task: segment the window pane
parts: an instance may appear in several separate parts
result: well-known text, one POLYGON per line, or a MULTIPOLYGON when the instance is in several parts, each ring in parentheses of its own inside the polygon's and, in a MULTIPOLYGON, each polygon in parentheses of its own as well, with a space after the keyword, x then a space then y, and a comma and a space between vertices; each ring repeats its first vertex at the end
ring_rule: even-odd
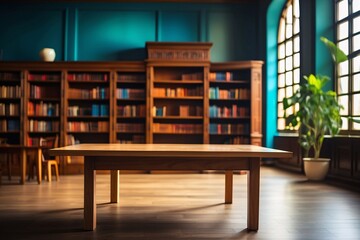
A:
POLYGON ((338 1, 337 14, 337 20, 340 20, 346 17, 347 17, 348 13, 348 0, 343 0, 339 2, 338 1))
POLYGON ((299 36, 296 36, 294 39, 294 52, 299 52, 300 50, 300 40, 299 36))
POLYGON ((295 105, 295 111, 298 112, 300 107, 299 108, 299 104, 297 102, 295 105))
POLYGON ((342 94, 347 93, 349 92, 348 81, 348 77, 343 77, 339 79, 338 90, 338 94, 342 94))
POLYGON ((292 5, 289 5, 287 9, 286 18, 286 22, 288 23, 292 23, 293 21, 293 9, 292 5))
POLYGON ((282 18, 280 20, 279 26, 278 41, 279 42, 283 42, 285 39, 285 20, 286 19, 282 18))
POLYGON ((353 72, 360 72, 360 55, 354 58, 353 59, 352 61, 353 65, 353 72))
MULTIPOLYGON (((353 122, 353 124, 352 128, 355 130, 360 130, 360 124, 358 123, 353 122)), ((360 119, 360 118, 356 118, 359 119, 360 119)))
POLYGON ((299 4, 299 0, 295 0, 293 1, 294 15, 297 19, 298 18, 300 17, 300 11, 299 4))
POLYGON ((288 116, 292 114, 293 114, 294 110, 293 112, 293 108, 289 108, 287 109, 286 110, 286 116, 288 116))
POLYGON ((348 119, 343 117, 342 118, 342 125, 341 129, 346 130, 348 130, 348 119))
POLYGON ((291 41, 287 41, 286 44, 286 56, 289 56, 293 54, 293 50, 292 41, 290 40, 291 41))
POLYGON ((349 73, 348 64, 349 64, 348 61, 347 61, 340 63, 338 66, 339 74, 340 76, 345 75, 349 73))
POLYGON ((294 67, 299 67, 300 65, 300 55, 299 53, 295 54, 294 54, 293 60, 294 58, 293 63, 294 61, 294 67))
POLYGON ((284 58, 285 56, 285 44, 280 44, 279 46, 279 50, 278 54, 279 54, 278 58, 284 58))
POLYGON ((341 115, 349 115, 348 102, 348 95, 343 95, 345 96, 339 96, 338 98, 340 105, 344 106, 343 107, 343 109, 341 109, 341 115))
POLYGON ((354 13, 360 10, 360 1, 357 0, 353 0, 352 2, 353 12, 354 13))
POLYGON ((278 78, 278 87, 280 88, 285 87, 285 74, 280 74, 278 78))
POLYGON ((338 43, 338 47, 347 55, 349 54, 349 43, 347 39, 345 40, 344 40, 338 43))
POLYGON ((299 85, 294 85, 294 92, 295 92, 301 87, 299 85))
POLYGON ((286 97, 289 97, 293 95, 293 91, 292 86, 290 86, 286 88, 286 97))
POLYGON ((294 34, 296 34, 300 32, 300 20, 299 19, 295 19, 294 22, 294 34))
MULTIPOLYGON (((293 83, 292 74, 291 70, 290 72, 286 72, 286 86, 291 86, 293 83)), ((289 96, 291 95, 286 95, 289 96)))
POLYGON ((292 61, 292 56, 290 56, 286 58, 286 71, 292 70, 293 66, 292 61))
MULTIPOLYGON (((278 102, 282 102, 284 97, 285 97, 285 90, 286 89, 282 88, 280 90, 279 88, 278 95, 278 102)), ((280 109, 281 108, 277 109, 280 110, 280 109)))
POLYGON ((278 129, 281 130, 285 130, 285 119, 278 119, 278 129))
MULTIPOLYGON (((360 32, 360 16, 353 19, 353 32, 354 34, 358 32, 360 32)), ((360 2, 359 0, 358 2, 360 2)))
POLYGON ((294 83, 298 84, 300 81, 300 69, 298 68, 294 70, 294 74, 293 79, 294 77, 294 83))
POLYGON ((353 76, 353 91, 360 91, 360 74, 357 74, 353 76))
POLYGON ((287 24, 286 27, 286 36, 287 40, 289 38, 293 35, 292 29, 292 25, 291 24, 287 24))
MULTIPOLYGON (((360 34, 359 34, 353 37, 353 51, 356 51, 360 49, 360 34)), ((347 54, 346 51, 345 53, 347 54)))
POLYGON ((353 109, 352 114, 355 115, 360 115, 360 94, 355 94, 354 96, 353 94, 353 99, 352 103, 353 105, 353 109))
POLYGON ((284 116, 283 104, 281 103, 279 103, 278 106, 278 117, 283 118, 284 116))
POLYGON ((345 22, 338 25, 338 39, 343 39, 348 37, 349 36, 348 21, 345 22))
POLYGON ((280 60, 278 64, 278 72, 281 73, 285 72, 285 60, 280 60))

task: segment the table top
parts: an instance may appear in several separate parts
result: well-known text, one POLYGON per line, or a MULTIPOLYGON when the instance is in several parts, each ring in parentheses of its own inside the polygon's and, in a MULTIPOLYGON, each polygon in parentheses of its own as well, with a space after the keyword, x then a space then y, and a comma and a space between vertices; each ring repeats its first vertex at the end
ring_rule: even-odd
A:
POLYGON ((53 156, 123 156, 146 157, 188 157, 219 157, 223 156, 230 157, 255 157, 278 158, 291 158, 292 154, 291 152, 251 145, 242 145, 210 144, 115 144, 105 143, 103 144, 84 144, 72 145, 58 148, 54 148, 49 151, 49 154, 53 156))

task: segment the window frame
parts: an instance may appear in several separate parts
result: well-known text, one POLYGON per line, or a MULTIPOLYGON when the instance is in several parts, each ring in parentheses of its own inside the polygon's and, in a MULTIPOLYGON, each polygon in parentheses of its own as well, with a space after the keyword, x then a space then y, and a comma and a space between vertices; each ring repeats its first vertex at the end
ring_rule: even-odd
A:
MULTIPOLYGON (((301 79, 300 46, 300 0, 288 0, 284 5, 279 19, 277 39, 277 106, 277 110, 276 127, 278 132, 294 132, 296 129, 287 129, 282 106, 282 100, 284 96, 288 97, 292 95, 300 87, 301 79), (292 31, 291 36, 287 36, 286 30, 287 24, 291 25, 292 31), (291 22, 287 22, 287 15, 289 10, 292 10, 291 16, 292 16, 291 22), (291 54, 287 54, 287 43, 291 42, 291 54), (288 68, 286 61, 290 58, 292 59, 291 68, 288 68), (284 54, 280 54, 281 47, 284 46, 284 54), (297 9, 298 13, 296 15, 296 10, 294 7, 295 3, 297 5, 297 9), (297 48, 295 48, 295 39, 298 43, 297 48), (288 82, 290 74, 291 74, 291 83, 288 82), (297 64, 295 66, 295 60, 297 60, 297 64), (283 66, 284 71, 280 70, 283 66), (284 127, 280 129, 280 125, 284 127), (280 39, 281 35, 283 37, 280 39), (297 75, 298 77, 293 76, 297 75), (281 34, 282 32, 283 36, 281 34)), ((292 109, 287 109, 288 115, 297 110, 295 105, 292 109)))
POLYGON ((360 48, 354 51, 353 38, 356 36, 360 38, 360 30, 354 33, 353 30, 353 22, 355 18, 360 17, 360 9, 354 13, 352 7, 352 0, 334 0, 334 22, 335 42, 348 56, 348 61, 340 64, 335 67, 335 90, 339 99, 348 97, 347 102, 347 106, 344 107, 347 108, 347 113, 342 113, 343 125, 347 126, 347 129, 342 128, 340 132, 342 134, 352 134, 356 135, 360 134, 360 127, 357 129, 354 128, 354 123, 350 119, 350 117, 355 117, 360 119, 360 112, 358 115, 354 115, 354 107, 353 103, 354 99, 354 95, 360 97, 360 88, 355 92, 354 87, 353 81, 355 81, 354 76, 356 75, 360 78, 360 66, 355 72, 354 65, 355 58, 360 58, 360 48), (348 10, 346 16, 340 19, 338 13, 343 13, 344 9, 340 11, 338 7, 340 2, 347 2, 347 6, 348 10), (338 36, 341 34, 339 30, 341 24, 346 24, 347 21, 347 36, 343 37, 338 36), (341 91, 340 89, 342 85, 340 82, 341 78, 348 78, 345 82, 347 86, 347 91, 341 91), (344 64, 348 64, 344 69, 348 72, 343 74, 341 70, 344 64), (348 41, 347 45, 347 49, 344 49, 342 42, 347 41, 348 41))

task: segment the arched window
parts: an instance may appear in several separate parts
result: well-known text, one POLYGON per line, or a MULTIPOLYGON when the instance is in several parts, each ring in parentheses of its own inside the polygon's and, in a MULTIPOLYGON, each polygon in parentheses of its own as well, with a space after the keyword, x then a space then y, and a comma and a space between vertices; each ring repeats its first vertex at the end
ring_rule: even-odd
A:
MULTIPOLYGON (((277 112, 277 129, 280 131, 286 129, 284 114, 282 103, 283 98, 292 96, 295 91, 299 88, 300 80, 300 17, 299 0, 288 0, 283 9, 279 24, 278 33, 278 78, 277 105, 278 103, 277 112)), ((286 115, 289 115, 294 112, 296 107, 287 109, 286 115)))
POLYGON ((360 124, 354 122, 349 120, 349 117, 353 117, 360 120, 360 0, 336 0, 335 2, 336 42, 339 48, 345 52, 348 56, 348 61, 339 64, 337 71, 336 90, 338 95, 338 99, 343 108, 341 112, 343 121, 342 130, 350 133, 356 131, 360 131, 360 124))

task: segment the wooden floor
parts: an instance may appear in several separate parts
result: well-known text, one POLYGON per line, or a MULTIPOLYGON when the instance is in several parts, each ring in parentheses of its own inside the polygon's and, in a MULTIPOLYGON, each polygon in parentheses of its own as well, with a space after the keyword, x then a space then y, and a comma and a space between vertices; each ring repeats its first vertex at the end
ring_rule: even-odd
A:
POLYGON ((98 227, 94 232, 82 230, 83 208, 83 177, 79 175, 75 176, 61 176, 61 181, 37 185, 35 180, 23 185, 8 183, 3 176, 3 184, 0 188, 0 239, 32 239, 37 240, 80 239, 157 239, 161 240, 196 239, 301 239, 322 240, 337 239, 360 239, 360 194, 319 183, 306 182, 304 176, 289 173, 267 167, 262 167, 260 203, 260 223, 258 232, 246 232, 246 175, 234 175, 234 202, 230 205, 224 205, 224 176, 220 174, 178 174, 174 175, 154 174, 121 175, 121 200, 119 204, 109 204, 109 177, 105 175, 97 175, 98 227))

